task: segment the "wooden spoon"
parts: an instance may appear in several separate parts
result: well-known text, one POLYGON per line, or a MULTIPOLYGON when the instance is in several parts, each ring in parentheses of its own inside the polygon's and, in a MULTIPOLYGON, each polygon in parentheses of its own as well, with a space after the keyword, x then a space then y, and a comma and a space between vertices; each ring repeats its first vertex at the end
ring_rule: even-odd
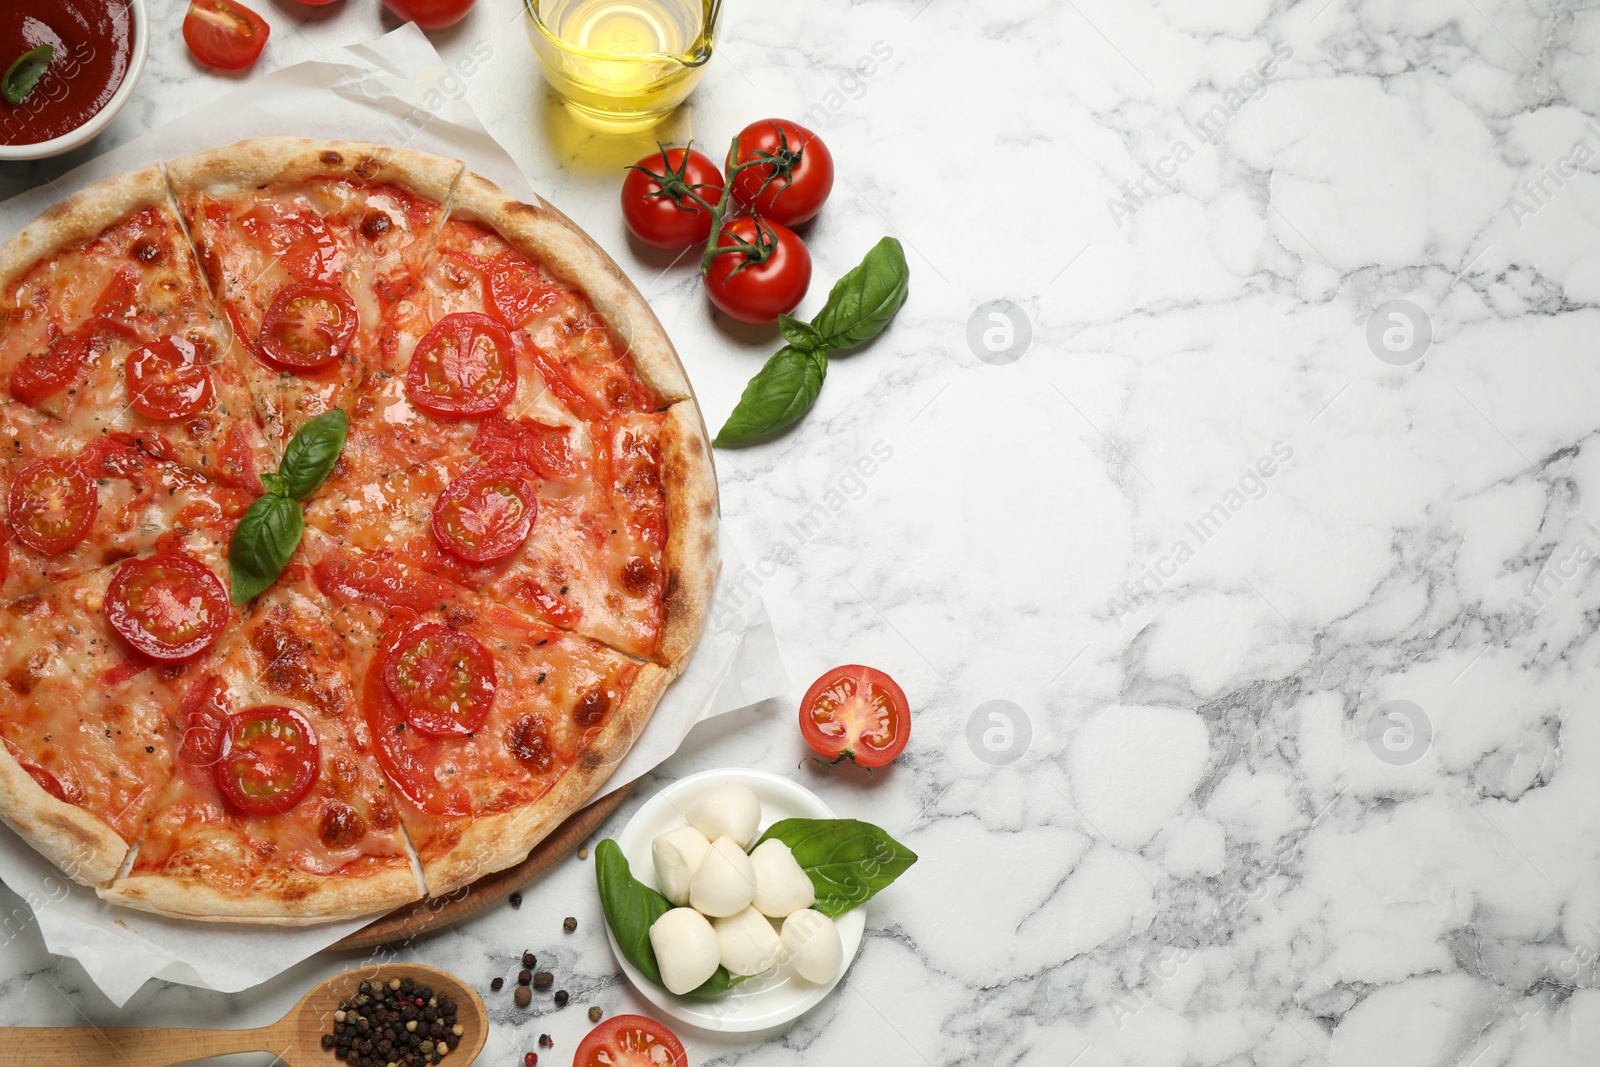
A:
POLYGON ((277 1023, 253 1029, 229 1030, 157 1028, 25 1027, 0 1029, 0 1067, 78 1067, 97 1063, 127 1067, 164 1067, 212 1056, 254 1051, 273 1053, 288 1067, 337 1067, 334 1051, 321 1048, 321 1036, 331 1032, 339 1004, 354 997, 362 980, 377 983, 407 977, 455 1000, 462 1036, 448 1039, 450 1050, 443 1059, 443 1067, 467 1067, 483 1048, 489 1031, 485 1004, 469 986, 449 973, 422 965, 396 963, 370 966, 341 973, 315 986, 277 1023))

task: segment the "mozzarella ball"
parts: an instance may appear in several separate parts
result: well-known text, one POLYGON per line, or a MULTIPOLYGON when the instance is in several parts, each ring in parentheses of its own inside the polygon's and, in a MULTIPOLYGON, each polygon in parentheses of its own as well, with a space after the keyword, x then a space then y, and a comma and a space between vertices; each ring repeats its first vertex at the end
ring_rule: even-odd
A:
POLYGON ((719 942, 721 963, 732 975, 755 975, 764 972, 776 962, 782 951, 781 939, 769 920, 753 907, 747 907, 731 916, 717 919, 713 923, 719 942))
POLYGON ((784 922, 781 935, 782 944, 795 971, 803 978, 814 983, 823 984, 833 980, 839 973, 842 961, 842 944, 834 921, 812 909, 802 909, 791 914, 784 922))
POLYGON ((750 905, 755 889, 755 874, 750 858, 734 840, 726 836, 715 839, 691 881, 689 899, 692 907, 707 916, 718 918, 732 915, 750 905))
POLYGON ((682 907, 688 904, 690 885, 693 877, 711 846, 710 841, 699 831, 691 826, 684 826, 655 837, 652 846, 652 857, 661 892, 675 906, 682 907))
POLYGON ((690 804, 686 812, 687 821, 712 841, 720 837, 729 837, 743 849, 756 837, 761 815, 760 804, 754 793, 744 785, 728 784, 713 789, 703 794, 690 804))
POLYGON ((709 921, 697 911, 689 908, 677 908, 663 914, 650 928, 649 936, 663 983, 670 992, 681 996, 698 987, 714 974, 720 962, 720 947, 717 935, 709 921))
POLYGON ((795 859, 790 848, 783 842, 775 838, 762 842, 750 855, 756 881, 752 905, 762 914, 776 918, 783 918, 800 909, 810 907, 815 901, 814 885, 795 859))

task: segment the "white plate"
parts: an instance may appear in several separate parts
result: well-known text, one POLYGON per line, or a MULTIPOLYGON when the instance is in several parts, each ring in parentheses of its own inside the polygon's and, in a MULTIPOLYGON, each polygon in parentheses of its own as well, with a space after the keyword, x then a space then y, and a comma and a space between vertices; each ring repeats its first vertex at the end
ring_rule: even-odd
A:
MULTIPOLYGON (((671 1018, 706 1030, 741 1033, 767 1029, 791 1021, 821 1002, 847 971, 858 950, 865 926, 864 908, 859 906, 835 920, 844 953, 839 975, 824 985, 807 982, 784 967, 773 974, 750 978, 723 995, 708 997, 676 996, 645 978, 622 954, 608 925, 607 938, 621 969, 644 997, 671 1018)), ((725 783, 743 784, 753 791, 762 805, 761 830, 784 818, 834 818, 834 813, 812 792, 776 774, 750 769, 726 769, 699 773, 673 783, 642 805, 616 838, 635 878, 659 891, 651 856, 651 844, 657 835, 687 824, 683 811, 700 793, 725 783)))

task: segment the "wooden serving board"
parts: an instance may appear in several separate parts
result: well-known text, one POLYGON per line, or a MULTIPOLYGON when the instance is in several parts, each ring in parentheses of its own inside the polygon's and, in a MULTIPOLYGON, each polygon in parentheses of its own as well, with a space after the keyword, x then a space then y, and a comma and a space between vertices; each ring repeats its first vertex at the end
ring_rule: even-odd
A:
POLYGON ((630 782, 595 800, 572 815, 516 865, 487 875, 449 898, 420 900, 388 913, 330 946, 334 950, 369 948, 411 939, 456 924, 497 904, 504 903, 512 892, 521 889, 558 863, 565 860, 604 823, 630 793, 635 783, 630 782))

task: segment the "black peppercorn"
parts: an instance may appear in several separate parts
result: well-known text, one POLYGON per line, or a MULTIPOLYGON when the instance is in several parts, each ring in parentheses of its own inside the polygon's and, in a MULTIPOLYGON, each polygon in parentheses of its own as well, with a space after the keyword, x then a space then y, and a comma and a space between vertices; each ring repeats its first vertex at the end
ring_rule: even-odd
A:
POLYGON ((513 909, 519 909, 522 903, 522 896, 520 892, 512 892, 509 897, 509 903, 513 909))
POLYGON ((517 980, 519 985, 526 986, 530 984, 532 979, 532 972, 525 968, 519 971, 517 980))
POLYGON ((522 967, 530 969, 536 967, 537 959, 535 955, 530 951, 525 950, 522 954, 521 959, 522 967))
POLYGON ((563 921, 563 931, 569 934, 575 932, 577 925, 577 921, 575 917, 568 916, 563 921))
POLYGON ((541 1034, 538 1039, 538 1046, 542 1048, 549 1048, 553 1047, 553 1041, 549 1034, 541 1034))
POLYGON ((503 986, 504 982, 504 978, 498 976, 491 980, 490 987, 492 991, 499 991, 503 986))
POLYGON ((564 1008, 568 1004, 570 997, 568 992, 564 990, 558 990, 554 995, 554 1002, 557 1008, 564 1008))

